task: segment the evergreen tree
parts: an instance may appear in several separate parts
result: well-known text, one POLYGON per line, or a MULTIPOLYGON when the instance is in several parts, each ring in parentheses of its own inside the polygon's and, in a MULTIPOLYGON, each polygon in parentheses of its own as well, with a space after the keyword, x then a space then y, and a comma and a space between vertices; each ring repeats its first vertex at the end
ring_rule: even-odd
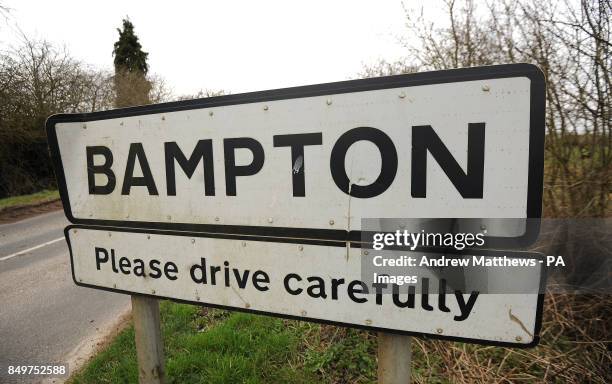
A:
POLYGON ((134 31, 134 26, 128 18, 123 19, 123 29, 117 29, 120 38, 115 42, 113 51, 115 72, 116 104, 117 107, 123 107, 146 104, 150 103, 149 96, 151 89, 151 85, 146 76, 148 69, 147 59, 148 53, 143 51, 138 37, 134 31))
POLYGON ((117 29, 119 36, 118 41, 114 43, 114 51, 113 49, 115 71, 141 72, 142 74, 146 75, 148 71, 148 66, 147 61, 148 53, 143 51, 138 38, 134 32, 134 27, 131 21, 127 18, 123 20, 123 30, 117 29))

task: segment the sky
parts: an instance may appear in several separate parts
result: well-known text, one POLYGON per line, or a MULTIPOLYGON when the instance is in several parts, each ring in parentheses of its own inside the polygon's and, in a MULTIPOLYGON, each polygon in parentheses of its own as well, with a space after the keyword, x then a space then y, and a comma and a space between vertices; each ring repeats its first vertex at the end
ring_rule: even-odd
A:
MULTIPOLYGON (((94 67, 112 69, 112 47, 118 36, 116 28, 121 27, 121 19, 129 15, 144 50, 149 52, 149 71, 162 77, 176 95, 193 94, 202 89, 219 90, 235 93, 337 81, 355 78, 365 65, 372 64, 381 59, 392 61, 403 57, 406 52, 398 40, 406 35, 405 16, 401 0, 293 1, 150 1, 108 0, 97 2, 81 0, 0 0, 10 10, 7 21, 0 25, 0 47, 19 45, 19 29, 29 38, 42 39, 67 48, 72 56, 94 67)), ((413 0, 405 0, 408 7, 419 6, 424 2, 413 0)))

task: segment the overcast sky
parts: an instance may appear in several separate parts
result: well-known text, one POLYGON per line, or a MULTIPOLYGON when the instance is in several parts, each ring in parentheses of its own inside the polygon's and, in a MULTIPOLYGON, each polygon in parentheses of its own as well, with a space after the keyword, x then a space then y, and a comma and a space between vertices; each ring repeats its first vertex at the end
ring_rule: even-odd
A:
MULTIPOLYGON (((8 22, 0 27, 0 46, 18 45, 18 27, 30 38, 43 38, 53 43, 66 46, 74 57, 97 67, 112 69, 112 47, 118 36, 116 28, 120 26, 122 17, 130 16, 144 50, 149 52, 149 70, 163 77, 176 94, 191 94, 201 89, 224 90, 234 93, 343 80, 355 77, 365 64, 375 63, 378 59, 396 60, 406 53, 397 39, 405 34, 405 19, 401 0, 371 1, 348 0, 344 1, 149 1, 107 0, 94 2, 82 0, 0 0, 11 9, 8 22)), ((421 5, 421 1, 405 0, 409 7, 421 5)))

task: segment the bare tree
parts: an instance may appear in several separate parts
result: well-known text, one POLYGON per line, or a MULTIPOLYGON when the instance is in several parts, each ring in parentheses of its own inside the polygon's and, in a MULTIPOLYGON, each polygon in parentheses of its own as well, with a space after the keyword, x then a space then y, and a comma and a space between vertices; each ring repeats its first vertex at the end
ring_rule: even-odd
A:
POLYGON ((109 71, 91 69, 87 74, 84 85, 87 91, 84 96, 82 103, 81 110, 84 112, 90 112, 111 109, 114 105, 115 93, 113 81, 113 74, 109 71))
POLYGON ((164 78, 156 74, 151 74, 147 76, 148 82, 151 84, 151 88, 149 92, 149 99, 151 103, 159 103, 171 101, 174 99, 173 93, 171 89, 167 84, 164 78))
POLYGON ((65 49, 59 49, 45 41, 33 41, 23 37, 23 43, 20 47, 0 52, 0 196, 22 193, 29 193, 53 184, 54 179, 48 158, 44 125, 45 121, 51 114, 66 112, 82 112, 108 108, 112 105, 112 81, 108 74, 87 67, 70 56, 65 49))

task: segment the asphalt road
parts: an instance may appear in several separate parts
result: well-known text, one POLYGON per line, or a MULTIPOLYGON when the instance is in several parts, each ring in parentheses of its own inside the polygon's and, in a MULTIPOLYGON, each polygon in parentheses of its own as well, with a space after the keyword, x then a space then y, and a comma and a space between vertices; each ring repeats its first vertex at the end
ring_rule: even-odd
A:
MULTIPOLYGON (((0 366, 4 371, 9 364, 31 365, 66 362, 82 344, 99 338, 118 317, 129 309, 129 296, 75 286, 72 279, 67 245, 62 231, 68 223, 62 211, 55 211, 26 219, 15 223, 0 225, 0 366)), ((38 382, 37 377, 8 378, 0 373, 0 382, 38 382)))

